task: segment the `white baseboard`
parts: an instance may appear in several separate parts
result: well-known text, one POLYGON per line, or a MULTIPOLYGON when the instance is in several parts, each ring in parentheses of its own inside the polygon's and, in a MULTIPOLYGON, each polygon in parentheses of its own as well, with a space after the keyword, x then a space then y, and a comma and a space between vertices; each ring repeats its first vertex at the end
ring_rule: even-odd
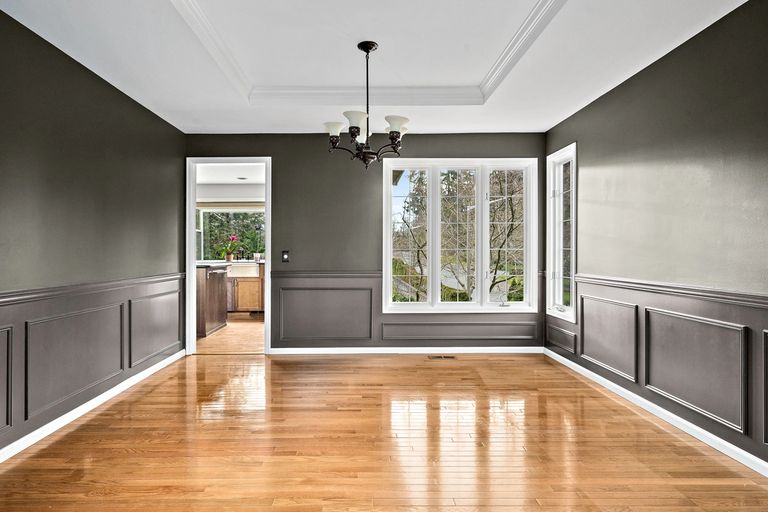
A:
POLYGON ((673 426, 694 437, 733 459, 765 476, 768 476, 768 462, 761 459, 678 416, 616 384, 611 381, 548 349, 544 349, 543 353, 547 356, 595 382, 610 391, 629 401, 673 426))
POLYGON ((495 353, 516 354, 544 354, 544 346, 523 346, 519 347, 499 346, 475 347, 421 347, 337 347, 287 348, 271 348, 268 355, 342 355, 365 354, 371 355, 378 354, 491 354, 495 353))
POLYGON ((167 358, 121 382, 112 388, 41 427, 23 437, 0 449, 0 463, 15 455, 34 444, 83 415, 87 413, 136 384, 179 359, 185 356, 185 350, 180 350, 167 358))

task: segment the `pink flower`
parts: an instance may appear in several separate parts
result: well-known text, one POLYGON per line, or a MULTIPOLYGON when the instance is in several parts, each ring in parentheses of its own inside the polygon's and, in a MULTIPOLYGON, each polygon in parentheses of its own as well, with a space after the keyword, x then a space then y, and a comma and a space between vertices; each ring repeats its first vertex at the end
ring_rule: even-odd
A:
POLYGON ((237 235, 235 234, 233 234, 229 236, 229 240, 232 241, 238 241, 239 239, 237 235))

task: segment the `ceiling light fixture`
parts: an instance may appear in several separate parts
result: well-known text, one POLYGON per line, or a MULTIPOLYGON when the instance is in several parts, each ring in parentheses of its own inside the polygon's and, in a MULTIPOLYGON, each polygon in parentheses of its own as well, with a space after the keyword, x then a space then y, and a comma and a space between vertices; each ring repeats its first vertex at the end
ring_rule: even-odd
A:
POLYGON ((363 41, 356 46, 365 53, 366 71, 366 111, 346 111, 342 113, 348 120, 351 142, 354 146, 354 151, 340 145, 340 134, 346 123, 338 122, 326 122, 324 125, 330 136, 330 143, 329 152, 340 150, 350 153, 352 160, 357 159, 364 163, 366 170, 373 161, 381 161, 383 156, 389 154, 400 156, 401 140, 408 130, 406 125, 410 119, 402 116, 392 115, 385 116, 385 120, 389 123, 388 130, 390 143, 386 144, 375 151, 371 149, 369 142, 371 133, 369 123, 369 59, 370 53, 378 48, 378 43, 371 41, 363 41), (360 132, 364 122, 366 130, 360 132))

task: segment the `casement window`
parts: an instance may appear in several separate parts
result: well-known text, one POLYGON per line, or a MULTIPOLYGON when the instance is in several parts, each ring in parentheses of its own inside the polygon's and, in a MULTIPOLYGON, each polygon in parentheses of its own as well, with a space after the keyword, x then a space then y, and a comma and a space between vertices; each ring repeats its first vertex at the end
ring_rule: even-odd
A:
POLYGON ((575 270, 575 201, 576 171, 576 144, 574 143, 547 157, 547 313, 571 322, 575 322, 574 274, 575 270))
POLYGON ((537 160, 533 158, 492 159, 397 159, 384 160, 384 261, 383 312, 536 312, 538 295, 536 277, 537 247, 537 160))

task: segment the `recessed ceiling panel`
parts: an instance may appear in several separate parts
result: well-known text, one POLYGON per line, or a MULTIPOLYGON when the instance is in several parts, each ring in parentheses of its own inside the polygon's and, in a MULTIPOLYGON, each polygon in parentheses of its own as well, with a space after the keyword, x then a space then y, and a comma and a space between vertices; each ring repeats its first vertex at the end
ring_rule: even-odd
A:
POLYGON ((295 0, 265 2, 248 0, 197 0, 200 7, 227 44, 255 86, 330 86, 339 87, 364 84, 364 54, 355 47, 360 40, 375 40, 380 48, 371 54, 371 84, 377 86, 419 86, 478 85, 538 0, 484 0, 478 3, 461 0, 423 1, 406 0, 338 2, 295 0))
POLYGON ((385 3, 360 0, 352 3, 299 0, 265 1, 243 0, 0 0, 0 8, 146 107, 186 133, 302 133, 322 131, 323 121, 340 120, 342 110, 364 108, 364 60, 355 43, 369 38, 382 44, 371 59, 372 130, 384 131, 384 115, 392 113, 411 117, 411 133, 538 132, 547 130, 687 40, 740 5, 746 0, 391 0, 385 3), (492 88, 486 87, 489 75, 498 77, 492 88))

